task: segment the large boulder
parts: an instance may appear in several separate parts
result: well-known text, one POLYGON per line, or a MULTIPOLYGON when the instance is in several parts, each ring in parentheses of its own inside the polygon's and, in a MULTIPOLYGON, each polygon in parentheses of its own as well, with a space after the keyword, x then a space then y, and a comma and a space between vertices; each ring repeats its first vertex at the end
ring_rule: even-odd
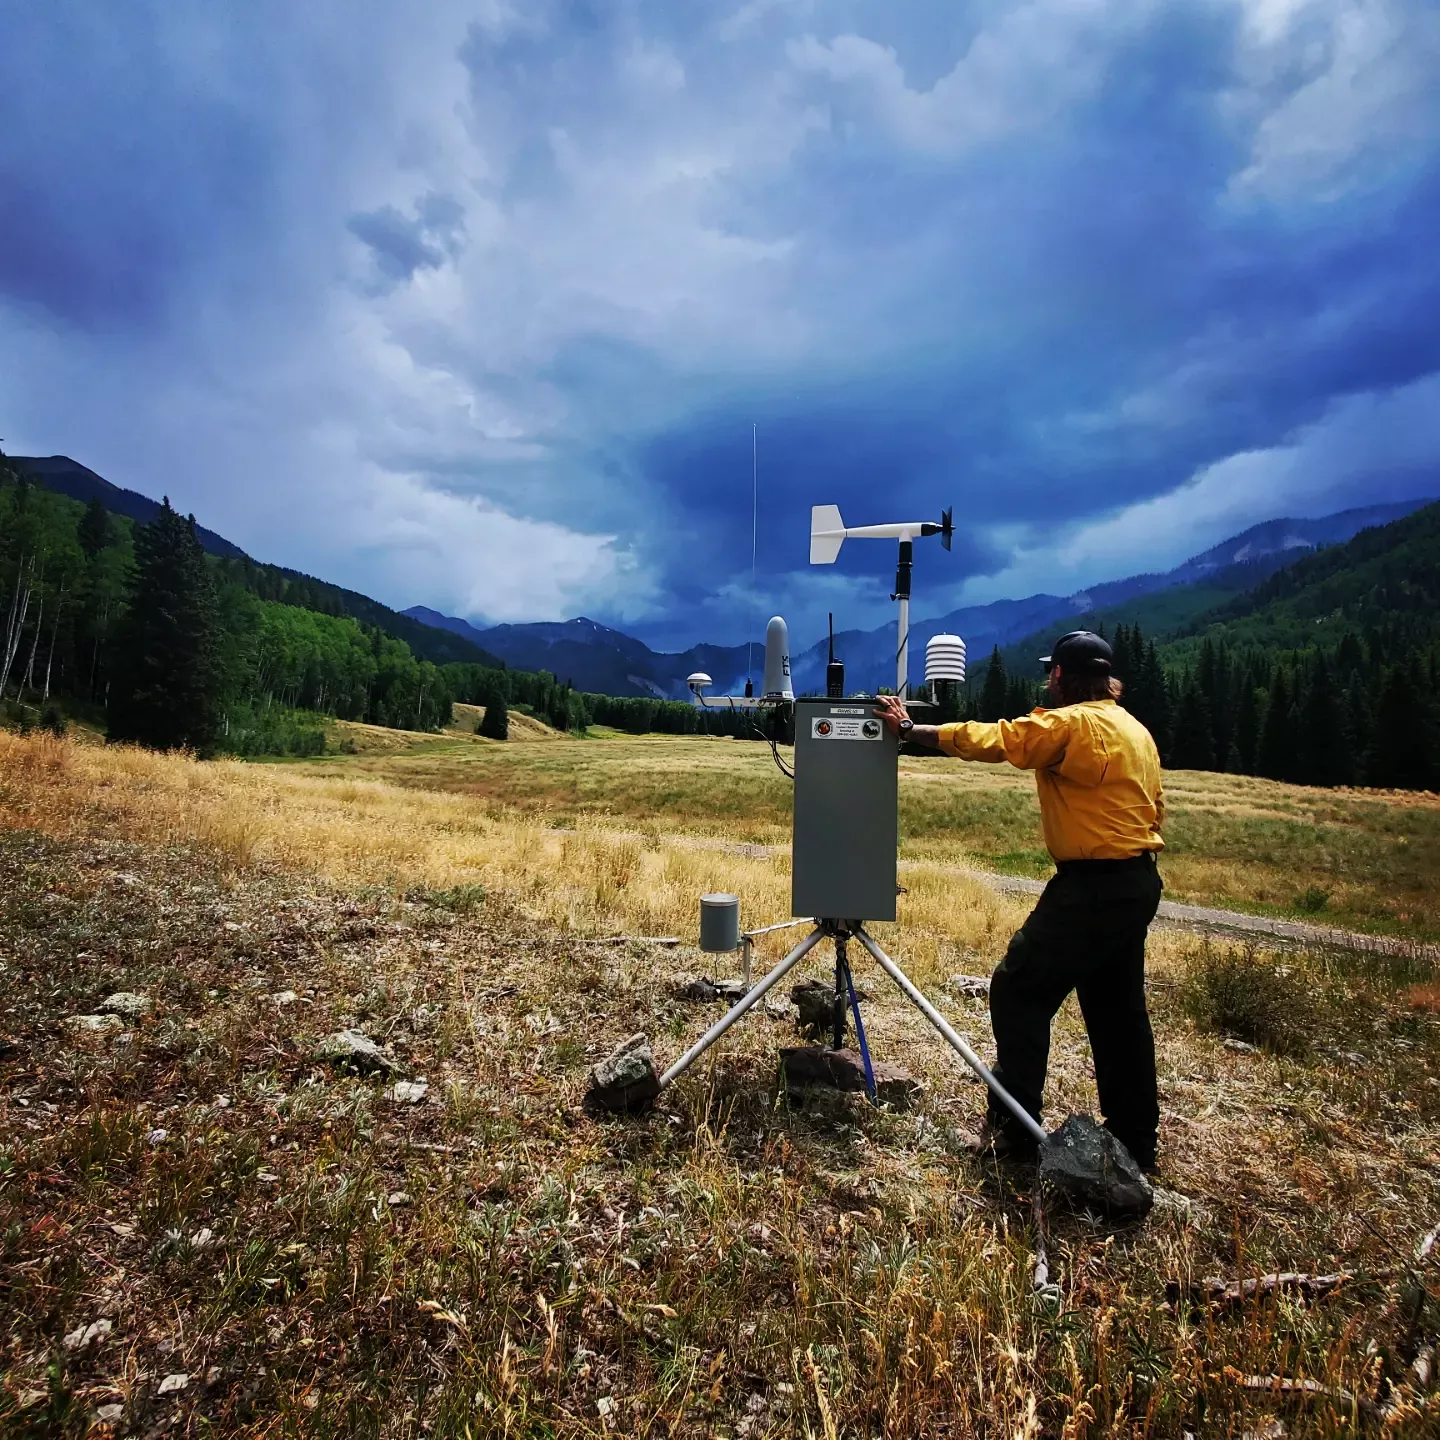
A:
POLYGON ((634 1111, 648 1107, 660 1092, 660 1085, 648 1036, 640 1033, 630 1037, 605 1059, 591 1069, 587 1103, 604 1110, 619 1112, 634 1111))
POLYGON ((1154 1189, 1123 1143, 1088 1116, 1070 1116, 1040 1149, 1040 1180, 1045 1190, 1080 1208, 1094 1211, 1114 1219, 1138 1219, 1148 1214, 1154 1202, 1154 1189))

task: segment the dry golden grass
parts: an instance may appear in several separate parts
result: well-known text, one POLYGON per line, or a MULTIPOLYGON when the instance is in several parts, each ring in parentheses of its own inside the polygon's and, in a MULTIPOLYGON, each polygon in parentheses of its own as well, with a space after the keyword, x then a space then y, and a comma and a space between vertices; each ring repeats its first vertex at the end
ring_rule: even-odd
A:
MULTIPOLYGON (((501 810, 471 796, 370 780, 352 768, 318 774, 297 766, 258 766, 236 761, 203 762, 126 747, 97 748, 0 731, 0 822, 66 837, 104 831, 163 845, 195 840, 216 849, 238 866, 262 862, 348 884, 445 889, 477 885, 506 895, 531 921, 562 932, 590 936, 618 934, 691 936, 696 930, 698 895, 720 889, 743 895, 747 925, 771 923, 789 916, 789 858, 785 853, 749 854, 653 823, 629 825, 608 817, 580 815, 562 829, 540 814, 501 810)), ((905 954, 920 981, 996 959, 1027 907, 973 880, 924 863, 909 868, 901 904, 905 954)), ((784 933, 762 943, 760 956, 783 953, 784 933)), ((875 926, 882 945, 889 926, 875 926)))
MULTIPOLYGON (((482 1436, 1024 1436, 1026 1440, 1262 1433, 1280 1415, 1290 1436, 1425 1432, 1440 1412, 1440 1390, 1413 1367, 1440 1327, 1440 1283, 1415 1246, 1440 1216, 1440 1028, 1395 985, 1382 958, 1284 957, 1274 978, 1306 1012, 1304 1034, 1275 1052, 1229 1048, 1181 1006, 1196 941, 1172 934, 1153 940, 1165 1182, 1190 1200, 1129 1231, 1055 1215, 1051 1251, 1059 1295, 1032 1293, 1029 1176, 1006 1177, 963 1146, 982 1097, 945 1048, 867 966, 867 1028, 878 1056, 906 1064, 927 1087, 918 1112, 896 1116, 852 1099, 792 1110, 775 1084, 775 1045, 794 1041, 789 1019, 762 1011, 738 1027, 643 1120, 600 1121, 580 1111, 586 1067, 634 1029, 649 1029, 663 1064, 717 1013, 676 999, 670 951, 583 943, 597 933, 692 934, 700 890, 737 889, 753 924, 789 911, 785 856, 734 853, 747 820, 671 825, 656 815, 499 806, 494 799, 386 783, 363 770, 213 763, 0 734, 0 963, 8 1034, 0 1037, 0 1433, 37 1439, 103 1433, 94 1406, 119 1404, 128 1433, 472 1440, 482 1436), (424 1105, 402 1107, 378 1080, 340 1076, 313 1062, 318 1037, 359 1024, 432 1084, 424 1105), (1354 1278, 1315 1304, 1280 1295, 1226 1307, 1187 1299, 1201 1276, 1347 1270, 1354 1278), (119 988, 153 995, 156 1009, 119 1037, 75 1037, 63 1021, 119 988), (109 1339, 67 1350, 61 1339, 102 1316, 116 1321, 109 1339), (171 1370, 191 1376, 182 1392, 158 1393, 171 1370)), ((923 857, 907 875, 903 928, 889 948, 988 1054, 984 1003, 940 994, 943 974, 987 969, 1025 908, 923 857)), ((1073 1003, 1056 1018, 1048 1106, 1052 1116, 1095 1105, 1088 1053, 1073 1003)), ((755 774, 717 745, 703 784, 662 751, 639 784, 677 787, 682 800, 755 774)), ((618 746, 556 740, 530 752, 597 754, 597 785, 618 746)), ((976 792, 1008 793, 988 770, 976 792)))
MULTIPOLYGON (((1440 800, 1424 793, 1313 789, 1247 777, 1195 772, 1167 772, 1167 851, 1161 863, 1169 898, 1207 906, 1228 907, 1425 940, 1440 939, 1440 800)), ((657 833, 685 833, 775 844, 788 842, 790 792, 761 745, 705 738, 609 736, 589 739, 555 736, 546 745, 448 745, 433 739, 386 753, 302 762, 307 774, 362 776, 408 787, 472 796, 493 809, 526 812, 550 824, 570 824, 588 816, 657 833)), ((906 757, 901 764, 901 854, 919 861, 1037 877, 1048 874, 1032 777, 1007 767, 906 757)))

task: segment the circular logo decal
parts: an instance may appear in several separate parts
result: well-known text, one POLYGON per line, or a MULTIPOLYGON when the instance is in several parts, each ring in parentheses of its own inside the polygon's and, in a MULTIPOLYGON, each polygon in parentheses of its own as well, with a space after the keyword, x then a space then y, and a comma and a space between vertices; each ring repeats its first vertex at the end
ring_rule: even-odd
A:
POLYGON ((816 725, 816 734, 823 737, 831 734, 833 726, 829 720, 820 720, 816 725))
POLYGON ((868 720, 864 722, 862 729, 866 738, 875 738, 879 736, 881 732, 881 727, 880 722, 873 720, 868 720))

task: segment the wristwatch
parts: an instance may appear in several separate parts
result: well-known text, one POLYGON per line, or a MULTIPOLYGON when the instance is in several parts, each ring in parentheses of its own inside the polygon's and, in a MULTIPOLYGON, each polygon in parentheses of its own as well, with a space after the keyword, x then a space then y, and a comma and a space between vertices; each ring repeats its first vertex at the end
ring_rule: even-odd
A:
POLYGON ((899 722, 898 728, 898 738, 903 742, 909 738, 911 732, 914 728, 914 721, 907 716, 899 722))

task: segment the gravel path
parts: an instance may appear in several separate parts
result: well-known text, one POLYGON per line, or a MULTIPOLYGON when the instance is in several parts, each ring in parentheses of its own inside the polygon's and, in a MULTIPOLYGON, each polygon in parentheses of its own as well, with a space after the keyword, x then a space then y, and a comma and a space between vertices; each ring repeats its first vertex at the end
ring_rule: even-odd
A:
MULTIPOLYGON (((1366 934, 1242 912, 1162 901, 1155 922, 1167 928, 1192 929, 1214 934, 1267 936, 1305 945, 1322 946, 1440 961, 1440 946, 1407 940, 1401 937, 1366 934)), ((1044 889, 1045 881, 957 867, 956 871, 1004 893, 1038 894, 1044 889)), ((910 862, 901 862, 902 870, 910 862)))

